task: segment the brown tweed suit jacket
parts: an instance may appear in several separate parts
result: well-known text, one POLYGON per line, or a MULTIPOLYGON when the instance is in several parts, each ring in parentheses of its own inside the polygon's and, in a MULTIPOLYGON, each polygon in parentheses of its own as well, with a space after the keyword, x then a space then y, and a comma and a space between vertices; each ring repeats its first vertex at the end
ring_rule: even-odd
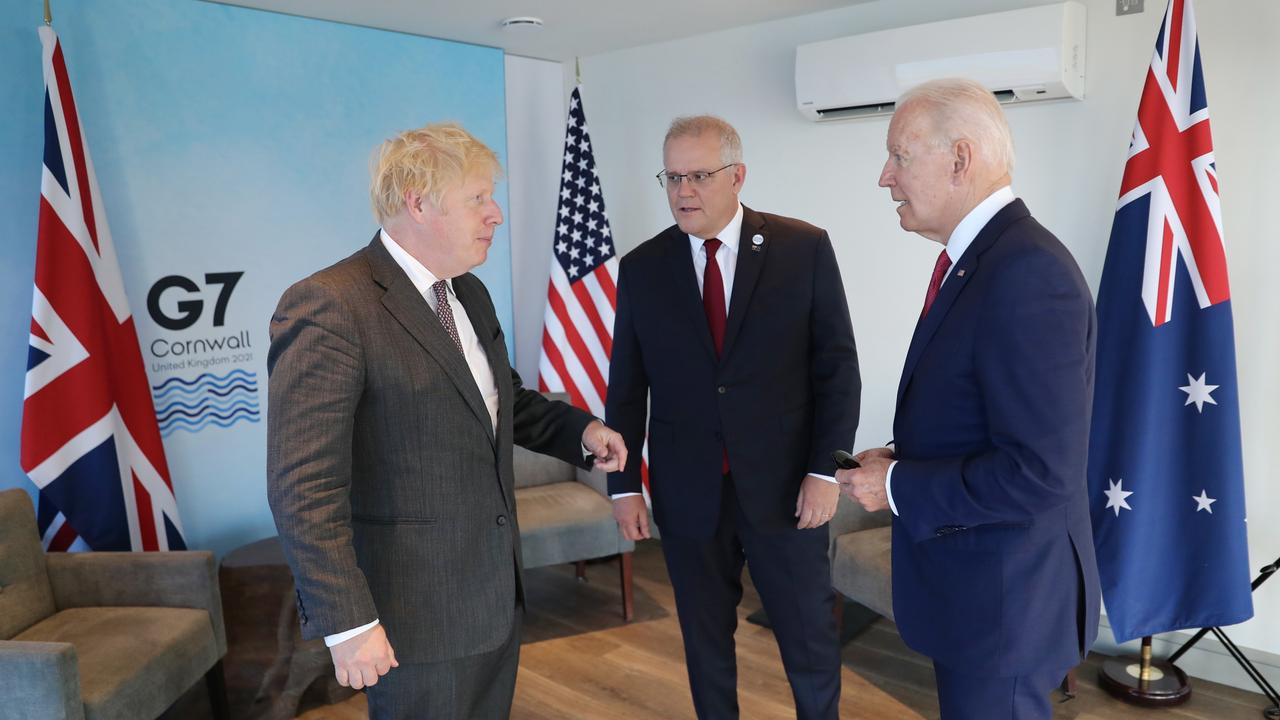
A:
POLYGON ((422 296, 375 235, 372 244, 286 290, 272 319, 269 359, 268 496, 286 556, 296 581, 303 637, 316 638, 354 628, 380 618, 400 662, 435 662, 493 650, 508 637, 521 593, 519 532, 513 495, 512 442, 583 466, 580 438, 591 416, 525 388, 511 366, 492 302, 483 284, 470 273, 454 278, 453 286, 487 354, 498 385, 500 404, 496 434, 468 365, 422 296))

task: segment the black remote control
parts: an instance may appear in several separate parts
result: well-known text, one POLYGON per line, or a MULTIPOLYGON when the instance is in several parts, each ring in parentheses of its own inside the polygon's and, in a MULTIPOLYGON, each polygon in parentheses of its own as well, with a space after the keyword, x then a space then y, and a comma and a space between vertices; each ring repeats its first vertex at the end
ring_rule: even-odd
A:
POLYGON ((832 457, 838 469, 854 469, 862 466, 849 452, 842 450, 833 451, 832 457))

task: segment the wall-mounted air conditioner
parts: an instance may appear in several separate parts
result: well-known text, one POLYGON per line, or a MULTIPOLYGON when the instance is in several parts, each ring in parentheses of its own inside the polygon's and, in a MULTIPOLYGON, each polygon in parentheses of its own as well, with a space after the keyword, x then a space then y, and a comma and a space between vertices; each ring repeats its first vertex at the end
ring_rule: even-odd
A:
POLYGON ((881 31, 798 46, 796 53, 795 76, 797 107, 810 120, 823 121, 892 114, 897 97, 905 90, 927 80, 945 77, 968 77, 983 83, 1005 103, 1084 97, 1086 11, 1082 3, 1069 2, 881 31))

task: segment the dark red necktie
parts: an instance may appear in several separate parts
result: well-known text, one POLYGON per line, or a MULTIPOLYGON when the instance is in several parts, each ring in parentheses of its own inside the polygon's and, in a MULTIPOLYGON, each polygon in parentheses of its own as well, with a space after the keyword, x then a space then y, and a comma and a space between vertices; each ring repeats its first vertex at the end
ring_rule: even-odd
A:
POLYGON ((929 284, 921 316, 922 319, 927 315, 939 292, 944 279, 951 264, 951 260, 945 248, 944 248, 937 260, 929 284))
POLYGON ((717 356, 722 354, 726 325, 726 315, 724 285, 720 268, 715 256, 722 243, 716 237, 703 242, 707 257, 703 283, 703 305, 717 356))
MULTIPOLYGON (((703 282, 703 300, 704 310, 717 356, 722 355, 726 325, 725 295, 722 274, 715 255, 722 244, 717 238, 710 238, 703 243, 707 256, 703 282)), ((722 474, 728 475, 730 470, 726 447, 722 447, 722 474)))

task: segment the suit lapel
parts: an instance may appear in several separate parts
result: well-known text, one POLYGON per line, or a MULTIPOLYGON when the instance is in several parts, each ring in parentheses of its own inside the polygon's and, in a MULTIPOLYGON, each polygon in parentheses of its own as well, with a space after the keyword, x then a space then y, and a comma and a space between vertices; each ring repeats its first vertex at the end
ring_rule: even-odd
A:
POLYGON ((763 233, 765 226, 765 219, 758 213, 743 205, 743 217, 738 245, 736 266, 730 300, 722 358, 729 357, 734 342, 744 321, 746 311, 760 275, 770 246, 769 237, 763 233), (759 246, 754 245, 750 239, 760 233, 765 241, 759 246))
MULTIPOLYGON (((507 357, 505 344, 501 341, 497 320, 484 296, 479 279, 469 273, 454 279, 453 285, 454 290, 467 315, 483 349, 499 393, 499 422, 502 422, 504 412, 510 416, 513 400, 513 393, 510 380, 511 368, 507 357)), ((488 424, 487 409, 480 403, 485 412, 484 418, 488 424)))
POLYGON ((1000 236, 1011 223, 1030 214, 1021 200, 1014 200, 994 216, 978 234, 951 271, 927 315, 918 321, 907 354, 897 394, 897 406, 900 406, 918 361, 962 291, 978 270, 980 257, 1000 236))
POLYGON ((694 335, 698 337, 712 362, 716 362, 716 354, 703 307, 701 292, 693 264, 688 235, 674 227, 667 231, 666 260, 668 267, 667 277, 671 279, 673 285, 675 302, 692 325, 694 335))
POLYGON ((408 277, 383 246, 379 236, 375 235, 374 239, 366 251, 374 281, 387 290, 382 298, 383 305, 425 351, 440 365, 483 426, 492 442, 494 438, 492 426, 483 399, 467 364, 451 338, 440 323, 438 318, 408 277))

